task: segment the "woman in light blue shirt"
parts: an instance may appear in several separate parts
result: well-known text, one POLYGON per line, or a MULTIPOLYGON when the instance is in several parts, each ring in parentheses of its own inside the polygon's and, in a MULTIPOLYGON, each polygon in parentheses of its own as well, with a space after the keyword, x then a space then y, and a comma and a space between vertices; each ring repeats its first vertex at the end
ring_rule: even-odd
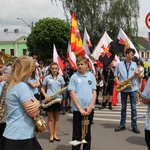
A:
MULTIPOLYGON (((58 64, 54 62, 54 63, 51 64, 49 70, 50 74, 45 77, 43 82, 42 85, 41 91, 44 96, 46 100, 50 101, 52 100, 50 96, 52 96, 54 95, 64 87, 65 83, 63 77, 58 73, 59 69, 59 68, 58 64)), ((45 109, 46 110, 48 115, 48 119, 47 122, 50 136, 49 141, 49 142, 53 143, 54 141, 54 140, 59 142, 60 140, 57 135, 58 128, 59 124, 59 119, 61 104, 60 103, 56 103, 50 106, 45 109)), ((62 100, 62 96, 61 94, 57 96, 56 99, 60 99, 60 101, 62 100)))
POLYGON ((38 75, 36 73, 36 68, 32 73, 31 77, 29 77, 28 81, 26 82, 28 82, 33 93, 35 98, 38 100, 40 99, 39 89, 40 85, 40 79, 38 75))
POLYGON ((11 72, 6 82, 6 98, 5 102, 7 107, 7 111, 5 120, 6 122, 6 127, 2 138, 0 142, 0 150, 42 150, 41 146, 40 146, 35 137, 35 128, 36 124, 33 118, 37 116, 38 114, 39 103, 38 102, 34 97, 34 96, 27 83, 27 79, 31 76, 31 74, 35 68, 33 64, 33 62, 30 57, 24 56, 21 57, 16 59, 12 67, 12 68, 11 72))

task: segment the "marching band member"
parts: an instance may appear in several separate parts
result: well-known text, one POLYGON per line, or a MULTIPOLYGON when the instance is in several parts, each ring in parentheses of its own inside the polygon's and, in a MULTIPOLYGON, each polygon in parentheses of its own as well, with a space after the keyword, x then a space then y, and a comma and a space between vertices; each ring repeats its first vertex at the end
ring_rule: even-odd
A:
MULTIPOLYGON (((122 104, 121 112, 121 116, 120 125, 117 127, 116 127, 114 131, 117 132, 121 131, 126 129, 126 116, 127 102, 128 96, 130 97, 131 113, 131 121, 132 131, 137 134, 140 134, 140 130, 137 127, 137 119, 134 118, 137 117, 136 100, 136 93, 138 89, 138 84, 136 79, 134 79, 130 82, 132 82, 133 86, 132 88, 127 88, 121 91, 121 106, 122 104)), ((128 48, 125 52, 126 56, 125 60, 118 63, 117 67, 116 67, 114 75, 115 75, 115 78, 119 86, 124 84, 122 83, 131 77, 135 75, 138 76, 140 72, 138 71, 137 64, 131 60, 134 58, 135 50, 131 48, 128 48)), ((126 84, 128 84, 127 82, 126 84)))
POLYGON ((32 73, 28 80, 26 81, 29 83, 31 90, 33 93, 35 98, 38 100, 40 99, 39 88, 40 84, 40 80, 38 76, 36 74, 36 68, 32 73))
MULTIPOLYGON (((89 123, 88 128, 88 132, 85 138, 85 139, 87 142, 87 143, 83 145, 83 150, 90 150, 91 144, 91 125, 93 117, 94 110, 94 106, 96 99, 96 81, 93 73, 89 72, 87 72, 88 62, 87 58, 80 56, 78 56, 76 61, 77 65, 77 72, 74 73, 71 77, 69 84, 68 90, 70 91, 70 95, 72 100, 73 120, 73 137, 72 135, 73 140, 81 141, 82 131, 81 133, 82 124, 81 126, 82 118, 83 116, 88 115, 89 123), (85 109, 86 107, 86 111, 85 109)), ((78 150, 80 149, 80 145, 75 145, 77 146, 72 146, 72 150, 78 150)))
POLYGON ((103 68, 102 75, 102 79, 104 84, 103 89, 103 99, 102 108, 105 108, 106 106, 106 101, 107 99, 109 103, 108 106, 109 109, 112 110, 112 99, 114 84, 114 75, 113 62, 111 62, 109 66, 103 68))
MULTIPOLYGON (((3 63, 1 59, 0 62, 0 96, 1 94, 3 85, 4 85, 6 78, 7 80, 8 74, 4 74, 3 69, 4 71, 3 67, 3 63)), ((6 123, 4 122, 2 123, 0 123, 0 140, 2 136, 5 128, 6 127, 6 123)))
POLYGON ((5 96, 5 101, 7 109, 7 112, 5 120, 6 122, 6 127, 4 131, 3 136, 0 142, 0 150, 11 150, 9 149, 16 150, 42 150, 42 149, 35 137, 35 126, 36 126, 35 122, 33 118, 37 116, 38 115, 39 103, 34 97, 34 96, 30 89, 28 84, 27 83, 27 79, 31 76, 32 72, 35 68, 33 64, 33 62, 30 57, 24 56, 23 56, 16 59, 12 67, 10 74, 7 79, 6 83, 4 84, 5 88, 6 98, 5 96))
POLYGON ((142 101, 144 104, 148 105, 147 110, 145 122, 145 139, 148 149, 149 150, 150 150, 150 139, 149 141, 150 137, 150 76, 148 79, 145 87, 144 90, 141 95, 142 101))
POLYGON ((140 98, 141 90, 140 92, 141 88, 141 85, 142 79, 144 76, 144 67, 140 64, 142 63, 138 61, 137 64, 139 73, 140 72, 141 72, 137 79, 138 85, 139 87, 139 91, 138 89, 136 94, 137 98, 137 103, 139 106, 140 102, 140 98))
MULTIPOLYGON (((50 74, 45 77, 43 82, 42 84, 41 91, 46 100, 51 101, 50 95, 51 96, 55 94, 63 88, 65 84, 63 77, 60 75, 59 74, 59 68, 58 64, 54 62, 54 63, 51 64, 49 69, 50 74)), ((55 139, 55 141, 59 141, 61 140, 57 137, 57 133, 59 124, 59 117, 61 108, 61 104, 60 103, 56 103, 44 109, 47 111, 48 118, 47 123, 50 136, 49 141, 49 142, 53 143, 55 139)), ((62 99, 62 95, 60 95, 55 98, 57 99, 62 99)))

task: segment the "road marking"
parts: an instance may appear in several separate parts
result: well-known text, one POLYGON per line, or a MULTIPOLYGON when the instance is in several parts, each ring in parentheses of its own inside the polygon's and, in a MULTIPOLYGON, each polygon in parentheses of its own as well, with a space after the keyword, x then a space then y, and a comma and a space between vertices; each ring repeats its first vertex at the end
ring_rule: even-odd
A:
MULTIPOLYGON (((109 110, 108 108, 102 109, 96 109, 98 108, 100 107, 96 107, 94 111, 94 120, 101 121, 116 122, 120 122, 121 114, 121 105, 116 105, 118 106, 113 106, 113 110, 109 110)), ((140 116, 146 115, 147 108, 146 104, 145 106, 141 105, 143 106, 138 105, 137 108, 137 115, 140 116)), ((130 106, 127 106, 126 118, 126 122, 131 123, 131 110, 130 106)), ((142 118, 138 118, 137 121, 137 123, 145 124, 145 119, 143 116, 142 118)), ((67 115, 72 117, 74 115, 69 113, 67 115)))
MULTIPOLYGON (((120 119, 114 119, 102 118, 98 118, 94 117, 94 120, 103 121, 117 122, 120 122, 120 119)), ((145 124, 145 121, 137 121, 137 123, 145 124)), ((131 123, 131 121, 130 120, 126 120, 126 122, 131 123)))

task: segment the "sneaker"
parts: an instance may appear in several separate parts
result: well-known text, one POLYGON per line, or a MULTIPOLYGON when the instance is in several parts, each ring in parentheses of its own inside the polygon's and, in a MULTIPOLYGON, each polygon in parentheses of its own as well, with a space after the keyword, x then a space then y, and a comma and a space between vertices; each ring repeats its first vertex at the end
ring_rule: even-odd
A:
POLYGON ((139 103, 138 101, 136 105, 140 105, 140 101, 139 103))
POLYGON ((139 134, 140 134, 140 130, 136 127, 133 127, 132 130, 134 133, 139 134))
POLYGON ((126 127, 124 126, 118 125, 120 126, 116 127, 114 131, 117 132, 124 130, 126 130, 126 127))
POLYGON ((63 108, 62 113, 64 116, 66 112, 65 108, 63 108))
POLYGON ((111 110, 113 109, 112 106, 108 106, 108 109, 111 110))
POLYGON ((93 120, 91 124, 93 125, 94 124, 93 120))
POLYGON ((96 102, 97 105, 101 105, 101 103, 100 102, 96 102))
POLYGON ((105 109, 106 107, 107 106, 103 106, 99 107, 99 109, 105 109))
POLYGON ((65 111, 70 112, 71 108, 71 106, 67 106, 67 110, 65 111))

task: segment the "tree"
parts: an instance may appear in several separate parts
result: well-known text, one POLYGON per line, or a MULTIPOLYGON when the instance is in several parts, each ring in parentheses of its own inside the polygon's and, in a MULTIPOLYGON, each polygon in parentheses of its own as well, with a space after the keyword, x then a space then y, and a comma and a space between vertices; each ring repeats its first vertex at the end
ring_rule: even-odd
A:
MULTIPOLYGON (((96 45, 101 36, 104 32, 105 29, 113 40, 117 39, 116 38, 120 27, 124 30, 129 37, 137 36, 138 34, 138 25, 137 20, 139 17, 139 0, 88 0, 69 0, 63 1, 65 0, 58 0, 61 1, 63 6, 66 17, 69 23, 68 17, 73 10, 77 19, 81 33, 82 35, 85 27, 86 27, 91 38, 94 42, 96 45)), ((51 0, 51 2, 57 2, 57 0, 51 0)))
POLYGON ((35 24, 35 25, 32 30, 31 34, 28 36, 27 40, 27 44, 30 55, 31 56, 36 55, 38 56, 38 60, 43 60, 44 62, 49 59, 53 57, 53 44, 55 44, 59 55, 62 57, 65 57, 67 49, 69 37, 70 32, 70 28, 69 24, 65 21, 57 18, 45 18, 41 20, 35 24))
POLYGON ((66 0, 68 1, 63 2, 65 1, 61 2, 63 3, 63 7, 65 12, 66 18, 70 18, 68 16, 68 11, 69 11, 71 15, 72 10, 74 12, 78 22, 81 34, 82 36, 84 31, 85 26, 92 40, 98 42, 96 39, 100 40, 99 39, 102 33, 103 32, 98 30, 100 30, 100 24, 102 19, 102 15, 104 2, 105 0, 71 0, 66 0))
POLYGON ((107 1, 106 5, 107 6, 105 7, 110 8, 104 12, 103 15, 103 21, 106 26, 106 30, 108 30, 108 33, 111 37, 116 38, 117 35, 120 27, 126 32, 129 37, 136 37, 138 34, 138 25, 137 21, 139 17, 139 1, 137 0, 132 0, 132 4, 130 0, 110 0, 112 1, 107 1))

